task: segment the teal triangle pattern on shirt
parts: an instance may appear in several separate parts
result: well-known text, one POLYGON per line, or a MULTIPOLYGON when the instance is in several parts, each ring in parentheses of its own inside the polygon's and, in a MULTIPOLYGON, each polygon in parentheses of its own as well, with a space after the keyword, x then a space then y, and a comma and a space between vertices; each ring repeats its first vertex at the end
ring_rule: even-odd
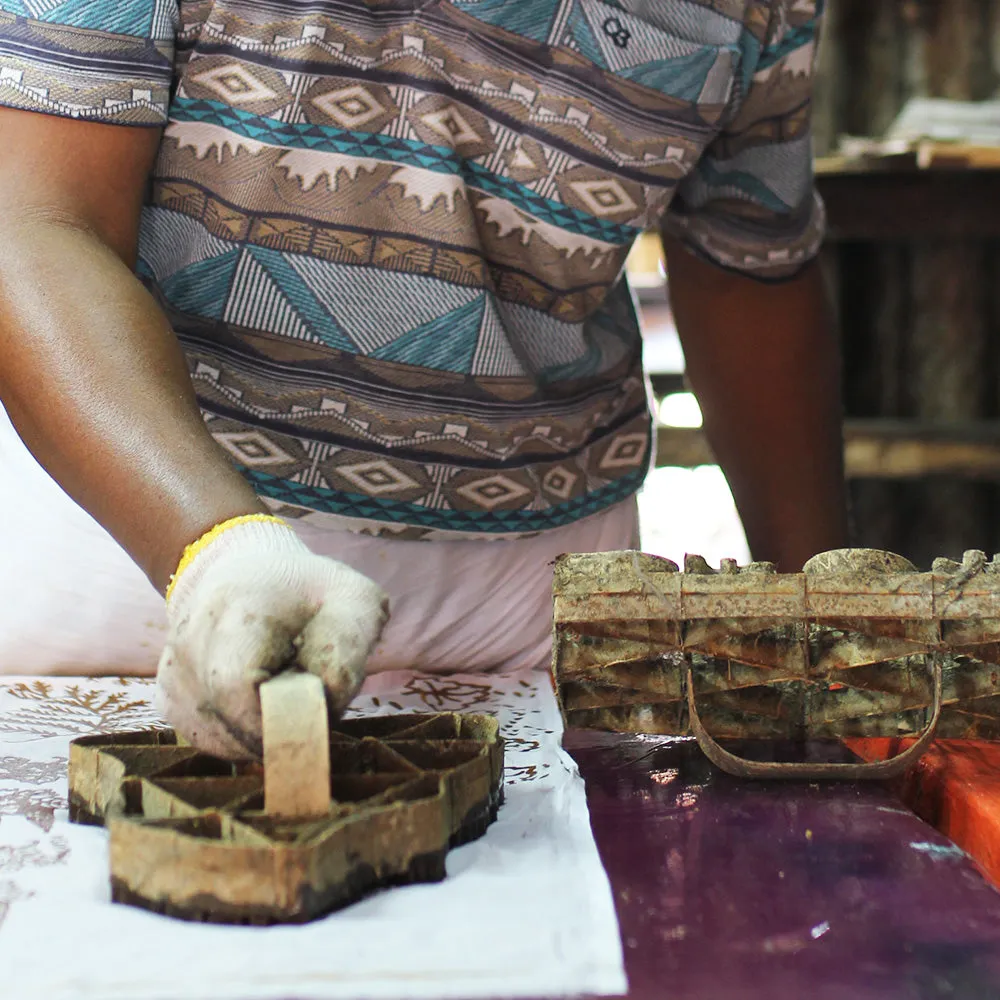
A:
POLYGON ((485 306, 485 296, 481 296, 471 302, 411 330, 375 351, 372 356, 377 359, 460 373, 469 373, 478 342, 485 306))
POLYGON ((619 70, 619 75, 648 88, 668 94, 672 97, 693 103, 697 103, 718 55, 718 49, 708 46, 690 55, 651 62, 619 70))
POLYGON ((99 2, 92 0, 64 0, 51 6, 41 4, 35 5, 41 9, 33 16, 36 20, 76 27, 144 38, 150 35, 156 4, 155 0, 117 0, 113 3, 99 2))
POLYGON ((575 4, 567 24, 567 33, 583 56, 600 68, 607 70, 609 67, 601 47, 594 35, 587 19, 581 8, 575 4))
POLYGON ((560 6, 562 0, 453 0, 454 7, 484 22, 498 26, 527 38, 540 42, 547 40, 551 27, 560 6))
MULTIPOLYGON (((184 314, 218 320, 221 316, 227 299, 229 288, 240 253, 238 248, 224 254, 196 262, 181 269, 159 283, 160 291, 174 309, 184 314)), ((141 276, 149 275, 149 270, 143 265, 136 269, 141 276)))
POLYGON ((26 6, 22 0, 0 0, 0 11, 17 16, 28 17, 35 17, 26 6))
POLYGON ((314 335, 318 337, 328 346, 351 353, 359 353, 359 349, 316 296, 290 262, 290 256, 278 251, 259 247, 248 247, 247 251, 269 276, 302 321, 314 335))

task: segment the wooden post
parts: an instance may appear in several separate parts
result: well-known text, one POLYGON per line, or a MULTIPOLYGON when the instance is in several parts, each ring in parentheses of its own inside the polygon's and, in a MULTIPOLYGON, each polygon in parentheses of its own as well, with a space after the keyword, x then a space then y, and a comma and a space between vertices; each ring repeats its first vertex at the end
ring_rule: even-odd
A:
MULTIPOLYGON (((846 415, 850 418, 918 418, 948 423, 997 418, 1000 297, 994 291, 1000 266, 995 242, 960 236, 945 239, 871 244, 845 243, 835 248, 837 292, 844 356, 846 415)), ((976 100, 993 96, 1000 80, 1000 0, 830 0, 814 117, 819 150, 828 151, 839 134, 881 135, 911 96, 976 100)), ((958 556, 965 548, 997 548, 994 511, 1000 508, 999 490, 950 477, 948 481, 897 483, 862 481, 851 484, 857 544, 900 550, 920 566, 936 555, 958 556)))
MULTIPOLYGON (((992 380, 986 365, 988 330, 987 325, 988 305, 985 249, 981 243, 960 241, 917 244, 913 249, 912 293, 913 311, 905 370, 909 373, 907 414, 944 423, 955 423, 985 415, 987 384, 992 380)), ((990 525, 988 487, 954 478, 920 484, 913 519, 903 548, 921 566, 938 553, 953 558, 969 547, 991 547, 993 533, 990 525)))

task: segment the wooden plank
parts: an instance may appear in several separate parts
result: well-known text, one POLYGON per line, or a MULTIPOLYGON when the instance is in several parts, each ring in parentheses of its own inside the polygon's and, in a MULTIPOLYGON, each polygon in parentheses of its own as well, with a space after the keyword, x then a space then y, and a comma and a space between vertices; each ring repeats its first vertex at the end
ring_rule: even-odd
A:
MULTIPOLYGON (((613 892, 623 942, 630 1000, 670 1000, 812 998, 819 1000, 912 1000, 935 997, 980 1000, 1000 996, 1000 897, 962 853, 879 785, 761 785, 734 780, 712 768, 691 742, 569 731, 563 741, 585 779, 591 826, 613 892)), ((764 746, 763 755, 780 756, 785 750, 764 746)), ((825 749, 807 745, 805 757, 825 749)))
POLYGON ((953 170, 958 171, 981 170, 1000 170, 1000 147, 976 145, 962 142, 920 141, 911 142, 903 152, 897 149, 898 143, 875 140, 856 140, 868 147, 864 152, 841 153, 817 158, 813 168, 817 177, 845 175, 855 176, 878 172, 889 173, 924 170, 953 170))
POLYGON ((923 241, 912 247, 912 268, 909 295, 912 312, 909 337, 902 360, 905 385, 909 392, 905 410, 930 428, 937 425, 967 428, 967 437, 929 438, 922 457, 936 478, 920 485, 914 492, 916 501, 909 518, 907 555, 922 561, 939 555, 991 545, 993 515, 982 486, 974 479, 996 479, 996 445, 1000 436, 990 439, 991 429, 973 436, 977 421, 994 412, 989 407, 993 378, 986 306, 989 299, 985 251, 981 243, 966 239, 947 243, 923 241))
POLYGON ((718 464, 702 428, 657 427, 656 463, 657 467, 670 467, 693 468, 700 466, 718 464))
POLYGON ((683 373, 670 373, 650 372, 649 376, 654 395, 659 398, 676 393, 687 392, 691 391, 683 373))
POLYGON ((816 184, 826 204, 829 222, 827 238, 833 241, 897 241, 931 239, 1000 239, 1000 170, 936 170, 932 171, 895 171, 820 175, 816 184))
MULTIPOLYGON (((1000 886, 1000 743, 974 740, 938 740, 898 784, 898 790, 903 800, 916 814, 968 853, 995 885, 1000 886)), ((912 741, 885 738, 881 739, 848 739, 843 742, 865 761, 881 760, 898 752, 912 741)))
MULTIPOLYGON (((958 476, 974 480, 1000 481, 1000 421, 968 421, 951 424, 923 421, 873 419, 846 421, 844 426, 846 471, 849 478, 910 479, 938 476, 958 476)), ((657 466, 693 467, 715 463, 715 458, 701 428, 658 427, 657 432, 657 466)))

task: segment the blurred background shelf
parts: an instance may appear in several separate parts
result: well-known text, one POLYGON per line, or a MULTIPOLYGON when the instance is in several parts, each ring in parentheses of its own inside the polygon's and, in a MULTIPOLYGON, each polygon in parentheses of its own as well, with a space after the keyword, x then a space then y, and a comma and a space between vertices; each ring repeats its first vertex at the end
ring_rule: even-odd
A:
POLYGON ((1000 169, 941 167, 913 169, 899 165, 866 172, 846 165, 843 171, 817 174, 817 186, 826 204, 828 217, 828 242, 870 241, 879 242, 959 240, 1000 240, 1000 169))
MULTIPOLYGON (((920 480, 935 477, 957 477, 984 482, 1000 483, 1000 421, 950 425, 885 419, 863 420, 851 419, 845 423, 845 466, 850 479, 920 480)), ((691 468, 715 463, 711 449, 700 427, 661 426, 657 430, 657 465, 691 468)))

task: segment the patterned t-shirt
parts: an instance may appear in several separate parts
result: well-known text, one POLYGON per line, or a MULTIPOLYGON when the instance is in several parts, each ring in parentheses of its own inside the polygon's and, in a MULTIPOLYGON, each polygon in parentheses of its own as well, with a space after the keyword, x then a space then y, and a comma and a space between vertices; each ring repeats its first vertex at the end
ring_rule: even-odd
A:
POLYGON ((812 182, 809 113, 820 0, 0 0, 0 103, 56 115, 131 126, 166 126, 143 219, 138 274, 157 297, 182 342, 208 426, 264 498, 285 515, 329 518, 346 528, 414 538, 521 535, 559 526, 609 507, 638 489, 650 460, 652 439, 637 317, 622 266, 641 230, 661 223, 710 261, 761 278, 786 278, 816 253, 824 221, 812 182))

